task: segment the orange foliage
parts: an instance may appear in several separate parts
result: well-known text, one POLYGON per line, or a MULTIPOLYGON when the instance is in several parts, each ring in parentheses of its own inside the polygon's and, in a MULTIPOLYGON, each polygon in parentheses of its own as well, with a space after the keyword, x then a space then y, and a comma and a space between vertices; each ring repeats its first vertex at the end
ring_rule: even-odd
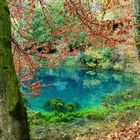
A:
MULTIPOLYGON (((34 77, 32 76, 33 70, 41 66, 35 63, 32 55, 40 59, 48 59, 48 65, 52 67, 57 66, 58 63, 62 63, 66 58, 68 56, 75 56, 79 50, 75 49, 71 52, 68 51, 68 45, 74 41, 68 39, 66 32, 70 32, 74 37, 75 41, 79 37, 78 33, 82 31, 85 33, 85 39, 83 43, 85 46, 90 43, 95 47, 107 46, 116 48, 120 45, 132 46, 125 49, 129 53, 129 48, 131 49, 135 48, 135 42, 133 39, 134 35, 134 31, 137 26, 140 26, 134 24, 133 16, 132 11, 131 4, 131 0, 107 0, 103 3, 98 2, 100 3, 96 6, 97 0, 91 0, 89 3, 89 0, 63 0, 64 10, 60 10, 59 14, 67 13, 68 17, 65 18, 66 22, 70 22, 62 27, 56 29, 52 29, 51 21, 52 17, 51 12, 49 14, 45 9, 46 5, 52 10, 49 4, 42 0, 29 0, 25 2, 25 0, 8 0, 11 14, 13 30, 15 30, 16 30, 16 33, 13 31, 12 34, 13 39, 12 44, 15 61, 16 70, 22 80, 27 80, 34 77), (33 14, 34 10, 38 7, 35 5, 40 5, 42 8, 42 13, 39 15, 48 15, 48 18, 44 20, 43 28, 50 28, 52 37, 61 36, 62 40, 65 45, 61 47, 56 48, 53 41, 47 42, 42 44, 36 40, 31 39, 28 33, 30 31, 30 27, 28 25, 32 20, 34 15, 33 14), (20 68, 27 66, 29 71, 25 74, 20 74, 20 68), (58 49, 59 53, 54 55, 47 53, 52 49, 58 49), (113 17, 114 18, 108 17, 114 13, 117 15, 120 11, 121 12, 117 18, 113 17), (23 26, 19 28, 18 26, 18 22, 23 22, 23 26), (45 48, 39 52, 36 50, 43 46, 45 48), (80 22, 76 25, 75 18, 76 16, 80 22), (20 41, 16 42, 16 38, 20 38, 20 41)), ((39 92, 40 85, 38 82, 29 87, 29 88, 33 89, 35 87, 36 91, 33 94, 35 95, 38 90, 39 92)))

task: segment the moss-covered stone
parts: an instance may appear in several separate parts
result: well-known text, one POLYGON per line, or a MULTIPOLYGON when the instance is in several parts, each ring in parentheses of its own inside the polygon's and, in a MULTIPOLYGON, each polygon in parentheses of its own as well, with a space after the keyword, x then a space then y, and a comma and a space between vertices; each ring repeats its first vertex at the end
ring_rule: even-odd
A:
POLYGON ((28 126, 26 118, 26 114, 25 109, 22 103, 21 96, 19 93, 18 86, 18 82, 16 76, 15 68, 14 67, 12 54, 11 47, 11 27, 10 16, 8 6, 6 0, 1 0, 0 3, 0 116, 1 140, 27 140, 29 139, 28 126), (18 115, 20 115, 22 111, 22 116, 18 115))

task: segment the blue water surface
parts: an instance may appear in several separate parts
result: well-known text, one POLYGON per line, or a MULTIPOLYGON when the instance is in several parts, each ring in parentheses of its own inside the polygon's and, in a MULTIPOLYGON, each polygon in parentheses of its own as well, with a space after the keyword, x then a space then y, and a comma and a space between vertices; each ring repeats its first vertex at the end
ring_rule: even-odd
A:
MULTIPOLYGON (((71 68, 67 67, 69 68, 42 68, 37 70, 35 75, 35 79, 28 82, 32 83, 37 80, 41 80, 41 84, 43 85, 52 84, 53 86, 46 87, 42 87, 39 96, 34 97, 30 99, 26 102, 26 107, 27 107, 34 111, 45 111, 44 105, 47 100, 52 99, 60 98, 63 102, 68 103, 78 103, 81 107, 82 108, 90 108, 99 106, 101 102, 105 97, 107 94, 112 93, 116 94, 121 91, 124 91, 128 89, 134 89, 135 87, 135 82, 133 79, 134 75, 127 73, 122 73, 110 71, 102 71, 85 68, 71 68)), ((27 93, 27 95, 29 91, 25 88, 21 87, 21 92, 27 93)))

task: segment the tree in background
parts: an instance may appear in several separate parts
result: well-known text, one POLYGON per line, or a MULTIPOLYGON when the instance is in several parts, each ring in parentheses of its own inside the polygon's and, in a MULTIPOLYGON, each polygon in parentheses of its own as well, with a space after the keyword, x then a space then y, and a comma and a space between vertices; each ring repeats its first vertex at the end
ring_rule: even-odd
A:
MULTIPOLYGON (((127 54, 133 58, 135 56, 136 44, 134 38, 134 31, 135 29, 132 11, 132 7, 131 0, 126 1, 126 0, 73 0, 54 1, 36 0, 31 0, 23 1, 8 0, 11 13, 12 25, 12 44, 14 60, 16 68, 17 73, 20 80, 26 80, 33 79, 33 73, 35 69, 41 66, 40 62, 44 61, 48 66, 54 67, 65 61, 67 57, 76 55, 80 52, 87 50, 87 53, 95 48, 113 48, 114 52, 122 56, 125 54, 127 54)), ((34 88, 37 87, 37 92, 40 86, 39 83, 33 85, 34 88)), ((114 64, 114 57, 113 62, 114 64)), ((100 56, 99 59, 100 62, 100 56)))

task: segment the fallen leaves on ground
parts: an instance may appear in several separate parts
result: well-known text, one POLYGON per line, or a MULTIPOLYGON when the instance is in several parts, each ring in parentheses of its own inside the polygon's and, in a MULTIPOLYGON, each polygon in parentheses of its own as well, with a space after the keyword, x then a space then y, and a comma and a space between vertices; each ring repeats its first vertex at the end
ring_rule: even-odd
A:
POLYGON ((80 137, 80 136, 75 139, 78 140, 140 140, 140 117, 139 120, 135 122, 129 126, 119 130, 111 134, 107 134, 109 135, 103 137, 97 136, 86 136, 80 137))

